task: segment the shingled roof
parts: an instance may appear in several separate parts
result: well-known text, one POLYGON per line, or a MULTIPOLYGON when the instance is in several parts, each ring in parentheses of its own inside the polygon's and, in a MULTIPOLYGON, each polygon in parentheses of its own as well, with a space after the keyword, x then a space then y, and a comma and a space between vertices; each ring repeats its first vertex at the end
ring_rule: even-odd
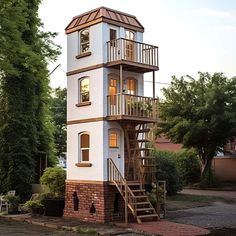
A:
POLYGON ((98 8, 74 17, 65 30, 67 34, 74 32, 86 27, 102 22, 106 22, 111 24, 125 27, 137 31, 144 32, 144 28, 135 16, 115 10, 104 7, 99 7, 101 8, 98 8))

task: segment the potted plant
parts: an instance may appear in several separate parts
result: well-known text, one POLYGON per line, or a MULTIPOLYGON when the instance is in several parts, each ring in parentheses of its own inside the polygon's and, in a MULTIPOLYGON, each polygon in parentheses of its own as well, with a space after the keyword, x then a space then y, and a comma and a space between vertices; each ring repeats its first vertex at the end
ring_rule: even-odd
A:
POLYGON ((40 199, 33 199, 35 200, 30 200, 25 203, 23 207, 25 209, 29 211, 34 215, 36 215, 40 214, 40 215, 44 213, 44 205, 42 204, 42 200, 40 199))
POLYGON ((13 214, 18 213, 18 207, 20 199, 19 196, 11 195, 5 195, 4 198, 8 203, 8 212, 9 214, 13 214))
POLYGON ((43 186, 44 191, 43 198, 43 202, 45 209, 45 215, 50 216, 56 216, 60 217, 63 215, 63 211, 65 203, 65 185, 66 173, 64 169, 60 167, 48 167, 50 168, 46 168, 43 175, 40 179, 40 181, 43 186))

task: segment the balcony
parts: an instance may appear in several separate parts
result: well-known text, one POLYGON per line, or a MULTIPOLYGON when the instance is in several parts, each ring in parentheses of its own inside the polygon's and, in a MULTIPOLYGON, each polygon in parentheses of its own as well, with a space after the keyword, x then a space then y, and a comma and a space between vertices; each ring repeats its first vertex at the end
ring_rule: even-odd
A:
POLYGON ((107 42, 107 66, 118 69, 121 64, 124 70, 133 71, 141 73, 149 72, 158 70, 158 47, 151 45, 138 42, 122 38, 121 38, 107 42))
POLYGON ((108 108, 107 113, 107 119, 110 120, 129 120, 140 122, 157 122, 158 114, 158 99, 153 99, 153 98, 134 95, 122 94, 118 94, 116 95, 108 95, 107 98, 107 104, 108 108))

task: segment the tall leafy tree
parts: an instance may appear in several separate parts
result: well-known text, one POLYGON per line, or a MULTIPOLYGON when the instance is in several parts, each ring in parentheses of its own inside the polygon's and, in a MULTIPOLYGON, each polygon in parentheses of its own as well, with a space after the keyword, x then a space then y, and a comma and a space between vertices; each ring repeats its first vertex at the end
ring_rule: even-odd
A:
POLYGON ((51 103, 50 108, 52 115, 54 126, 55 126, 54 135, 55 144, 56 154, 59 158, 62 154, 66 152, 66 105, 67 101, 66 99, 67 93, 67 89, 58 87, 52 91, 51 103))
POLYGON ((198 154, 201 164, 202 182, 206 184, 211 184, 212 180, 211 166, 213 157, 220 151, 225 144, 236 135, 236 78, 229 79, 221 73, 216 73, 212 75, 208 73, 199 73, 199 79, 195 80, 188 76, 182 77, 178 79, 174 77, 169 88, 164 89, 164 93, 165 99, 160 108, 161 122, 158 132, 163 133, 175 143, 182 143, 187 148, 195 148, 198 154))
POLYGON ((48 106, 49 98, 49 86, 47 64, 49 59, 54 60, 59 53, 57 46, 53 44, 52 39, 56 34, 48 32, 42 32, 42 24, 38 16, 38 8, 41 0, 1 0, 0 5, 0 87, 1 94, 0 103, 0 192, 5 192, 11 189, 15 189, 19 195, 24 196, 30 193, 31 184, 34 180, 36 163, 41 156, 47 157, 48 163, 52 165, 54 161, 53 152, 53 139, 48 106))

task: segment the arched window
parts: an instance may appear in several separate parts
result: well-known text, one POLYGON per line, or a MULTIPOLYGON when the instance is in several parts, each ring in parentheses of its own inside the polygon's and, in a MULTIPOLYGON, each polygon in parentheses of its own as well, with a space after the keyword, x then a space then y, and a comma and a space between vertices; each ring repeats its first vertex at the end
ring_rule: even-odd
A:
POLYGON ((90 136, 88 132, 84 132, 80 134, 79 135, 79 162, 89 162, 89 158, 90 154, 89 156, 90 148, 90 136))
POLYGON ((87 77, 83 77, 85 78, 81 78, 79 81, 79 103, 86 102, 88 102, 90 100, 89 85, 89 78, 87 77))
POLYGON ((90 46, 89 39, 89 29, 85 29, 81 31, 80 34, 80 53, 84 53, 88 51, 89 51, 90 46))

